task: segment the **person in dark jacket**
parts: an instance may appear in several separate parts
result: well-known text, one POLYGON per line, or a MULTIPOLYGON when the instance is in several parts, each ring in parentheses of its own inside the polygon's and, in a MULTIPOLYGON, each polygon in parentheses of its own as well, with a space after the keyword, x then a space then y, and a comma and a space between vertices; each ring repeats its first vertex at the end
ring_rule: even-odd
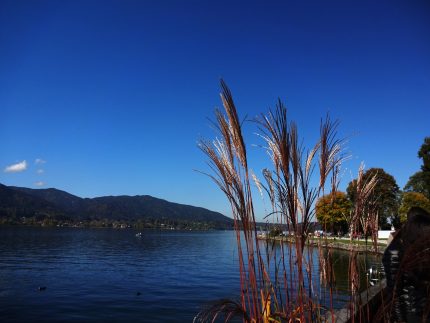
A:
POLYGON ((430 214, 421 208, 415 207, 408 212, 407 221, 397 233, 390 244, 385 251, 383 257, 383 263, 386 275, 387 285, 387 293, 389 305, 386 307, 390 322, 430 322, 430 214))

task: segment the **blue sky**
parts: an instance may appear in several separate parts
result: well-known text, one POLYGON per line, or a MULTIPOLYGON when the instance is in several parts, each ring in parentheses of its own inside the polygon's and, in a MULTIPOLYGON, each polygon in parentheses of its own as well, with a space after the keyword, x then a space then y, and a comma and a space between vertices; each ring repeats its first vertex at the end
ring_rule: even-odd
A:
MULTIPOLYGON (((339 136, 350 138, 347 147, 353 158, 345 164, 340 189, 344 190, 362 160, 368 167, 381 167, 394 176, 401 188, 420 165, 417 152, 425 136, 430 136, 430 5, 424 1, 278 1, 244 2, 229 1, 1 1, 0 6, 0 183, 30 187, 55 187, 83 197, 147 194, 177 202, 206 207, 229 215, 229 205, 211 181, 193 169, 207 170, 204 157, 197 147, 197 139, 214 137, 208 119, 219 104, 219 78, 224 78, 232 90, 240 115, 251 118, 273 107, 279 96, 288 106, 290 118, 296 121, 306 144, 312 144, 318 133, 320 119, 328 112, 340 121, 339 136)), ((255 134, 255 125, 247 122, 244 126, 252 168, 257 174, 270 163, 261 149, 252 145, 262 143, 255 134)), ((258 217, 263 217, 263 206, 257 205, 258 217)))

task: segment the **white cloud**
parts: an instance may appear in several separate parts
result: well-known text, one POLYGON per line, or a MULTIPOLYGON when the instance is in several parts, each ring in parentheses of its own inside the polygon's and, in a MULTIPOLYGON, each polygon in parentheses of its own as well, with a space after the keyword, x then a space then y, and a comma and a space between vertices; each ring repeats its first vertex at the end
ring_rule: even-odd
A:
POLYGON ((35 172, 37 172, 37 174, 43 174, 44 172, 44 170, 43 169, 39 169, 35 172))
POLYGON ((41 181, 36 182, 34 184, 35 186, 39 186, 40 187, 45 185, 45 183, 41 181))
POLYGON ((9 173, 21 172, 26 170, 27 168, 27 163, 25 159, 24 161, 14 164, 7 166, 4 170, 4 172, 9 173))
POLYGON ((47 162, 45 160, 38 158, 36 159, 35 160, 35 164, 37 165, 41 164, 45 164, 47 162))

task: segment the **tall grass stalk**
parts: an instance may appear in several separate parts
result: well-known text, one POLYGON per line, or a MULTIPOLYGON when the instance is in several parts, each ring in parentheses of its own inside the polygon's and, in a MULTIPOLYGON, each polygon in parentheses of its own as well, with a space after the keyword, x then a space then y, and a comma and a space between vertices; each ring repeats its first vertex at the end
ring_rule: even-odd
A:
POLYGON ((204 141, 200 141, 200 148, 209 158, 209 163, 215 175, 208 174, 224 193, 230 202, 233 216, 238 249, 241 292, 241 300, 240 304, 242 312, 246 313, 252 319, 261 320, 263 310, 267 301, 270 294, 269 286, 265 284, 268 278, 257 241, 256 224, 252 199, 246 149, 242 134, 241 125, 231 93, 225 83, 221 81, 222 92, 221 97, 225 114, 218 110, 216 112, 216 117, 220 138, 215 139, 212 143, 204 141), (242 239, 241 232, 244 234, 242 239))
MULTIPOLYGON (((355 198, 354 205, 347 220, 350 228, 350 242, 363 231, 366 238, 366 249, 367 247, 367 238, 370 233, 376 251, 377 249, 378 221, 378 216, 376 204, 377 197, 373 193, 378 180, 377 173, 366 181, 364 178, 364 165, 362 162, 359 168, 357 180, 355 188, 355 198)), ((350 288, 350 303, 351 313, 355 313, 361 307, 359 295, 360 289, 360 271, 364 271, 367 272, 366 263, 364 269, 360 269, 357 259, 357 253, 355 250, 351 249, 349 257, 349 263, 348 276, 350 288)), ((356 318, 357 317, 352 317, 352 323, 356 318)), ((358 315, 362 315, 360 311, 358 315)))

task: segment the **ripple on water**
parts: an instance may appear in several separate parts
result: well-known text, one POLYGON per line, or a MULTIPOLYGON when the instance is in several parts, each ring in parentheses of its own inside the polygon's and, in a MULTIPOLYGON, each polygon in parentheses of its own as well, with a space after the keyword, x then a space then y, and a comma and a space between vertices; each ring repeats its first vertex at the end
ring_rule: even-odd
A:
POLYGON ((136 238, 133 230, 51 228, 1 227, 0 235, 0 319, 26 321, 108 321, 129 320, 145 322, 161 321, 190 321, 204 303, 217 298, 234 296, 238 288, 235 281, 224 277, 231 277, 236 274, 236 264, 232 259, 232 232, 202 233, 187 233, 146 231, 141 239, 136 238), (46 290, 39 291, 38 286, 47 286, 46 290))

